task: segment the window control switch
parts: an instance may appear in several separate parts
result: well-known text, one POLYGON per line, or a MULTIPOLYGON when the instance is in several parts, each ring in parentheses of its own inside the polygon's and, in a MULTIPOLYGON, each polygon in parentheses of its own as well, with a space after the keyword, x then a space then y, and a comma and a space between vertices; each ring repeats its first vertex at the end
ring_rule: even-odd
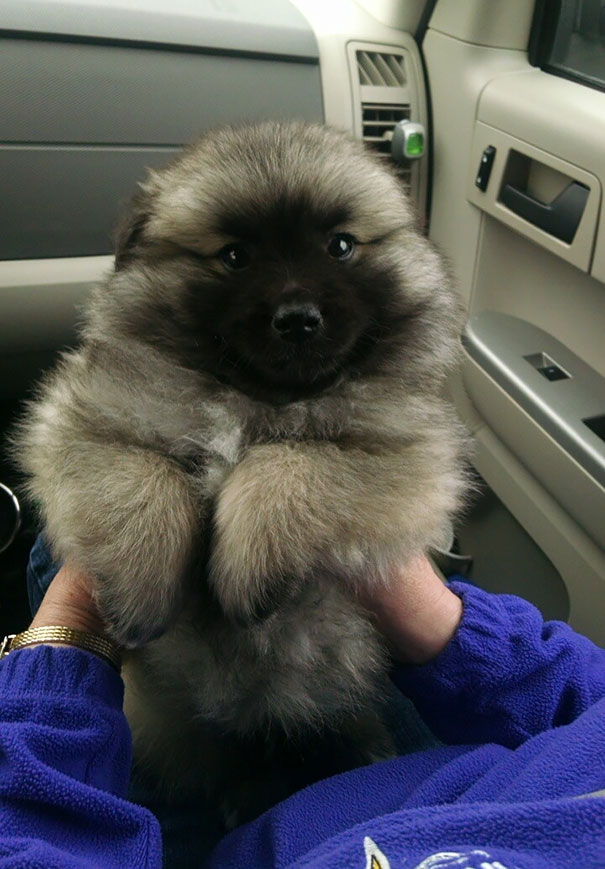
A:
POLYGON ((524 359, 530 363, 541 375, 550 381, 557 381, 571 378, 570 374, 563 369, 547 354, 543 352, 525 355, 524 359))
POLYGON ((482 154, 475 181, 475 185, 483 192, 487 189, 488 184, 496 152, 496 147, 489 145, 491 146, 486 147, 482 154))
POLYGON ((544 377, 550 381, 555 381, 559 380, 568 379, 568 375, 561 369, 555 365, 549 365, 537 369, 544 377))

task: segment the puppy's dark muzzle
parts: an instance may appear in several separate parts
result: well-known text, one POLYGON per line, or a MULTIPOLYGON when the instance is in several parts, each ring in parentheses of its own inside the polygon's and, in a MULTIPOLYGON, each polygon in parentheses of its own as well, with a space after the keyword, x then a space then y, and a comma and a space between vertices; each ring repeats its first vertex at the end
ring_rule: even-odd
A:
POLYGON ((306 304, 286 304, 280 305, 272 319, 272 328, 282 340, 294 343, 301 343, 316 337, 321 329, 323 322, 321 314, 317 306, 308 303, 306 304))

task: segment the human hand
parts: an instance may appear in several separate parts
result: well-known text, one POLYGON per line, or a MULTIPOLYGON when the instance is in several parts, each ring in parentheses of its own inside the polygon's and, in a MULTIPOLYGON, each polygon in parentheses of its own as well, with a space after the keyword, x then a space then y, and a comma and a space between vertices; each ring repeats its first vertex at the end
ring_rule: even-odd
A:
POLYGON ((64 564, 51 583, 29 628, 49 626, 61 626, 104 636, 105 630, 93 597, 91 581, 85 573, 70 564, 64 564))
POLYGON ((395 658, 403 663, 424 664, 436 657, 445 647, 455 634, 462 616, 462 600, 447 587, 436 573, 427 557, 421 556, 413 559, 397 570, 387 585, 377 585, 365 592, 362 601, 370 613, 378 629, 385 637, 395 658))

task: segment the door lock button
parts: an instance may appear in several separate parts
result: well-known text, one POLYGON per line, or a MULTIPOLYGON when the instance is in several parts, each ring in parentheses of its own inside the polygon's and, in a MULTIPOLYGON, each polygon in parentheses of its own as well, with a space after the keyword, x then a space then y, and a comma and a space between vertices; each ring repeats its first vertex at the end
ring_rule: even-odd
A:
POLYGON ((489 145, 491 146, 486 147, 482 154, 475 182, 475 184, 483 193, 487 188, 496 152, 496 147, 489 145))

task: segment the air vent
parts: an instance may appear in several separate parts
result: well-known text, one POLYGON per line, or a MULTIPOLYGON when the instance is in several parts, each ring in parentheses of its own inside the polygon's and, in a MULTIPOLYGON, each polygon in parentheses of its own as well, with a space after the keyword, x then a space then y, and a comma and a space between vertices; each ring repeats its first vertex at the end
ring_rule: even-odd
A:
POLYGON ((424 114, 423 95, 416 77, 417 69, 414 59, 415 46, 395 46, 366 42, 350 42, 347 47, 354 101, 354 134, 399 177, 404 189, 423 211, 426 186, 425 160, 411 160, 401 164, 393 160, 391 154, 391 142, 395 125, 402 120, 412 120, 422 122, 424 114))
MULTIPOLYGON (((391 160, 391 143, 393 127, 400 120, 410 118, 410 105, 397 105, 362 103, 362 137, 365 145, 385 159, 391 160)), ((397 172, 409 193, 411 185, 411 165, 405 164, 397 167, 397 172)))
POLYGON ((362 135, 363 141, 379 153, 390 156, 392 132, 395 124, 402 119, 410 119, 410 107, 406 105, 395 105, 362 103, 362 135))
POLYGON ((404 59, 402 55, 391 54, 358 50, 356 54, 359 79, 361 85, 385 87, 400 87, 405 86, 406 82, 404 59))

